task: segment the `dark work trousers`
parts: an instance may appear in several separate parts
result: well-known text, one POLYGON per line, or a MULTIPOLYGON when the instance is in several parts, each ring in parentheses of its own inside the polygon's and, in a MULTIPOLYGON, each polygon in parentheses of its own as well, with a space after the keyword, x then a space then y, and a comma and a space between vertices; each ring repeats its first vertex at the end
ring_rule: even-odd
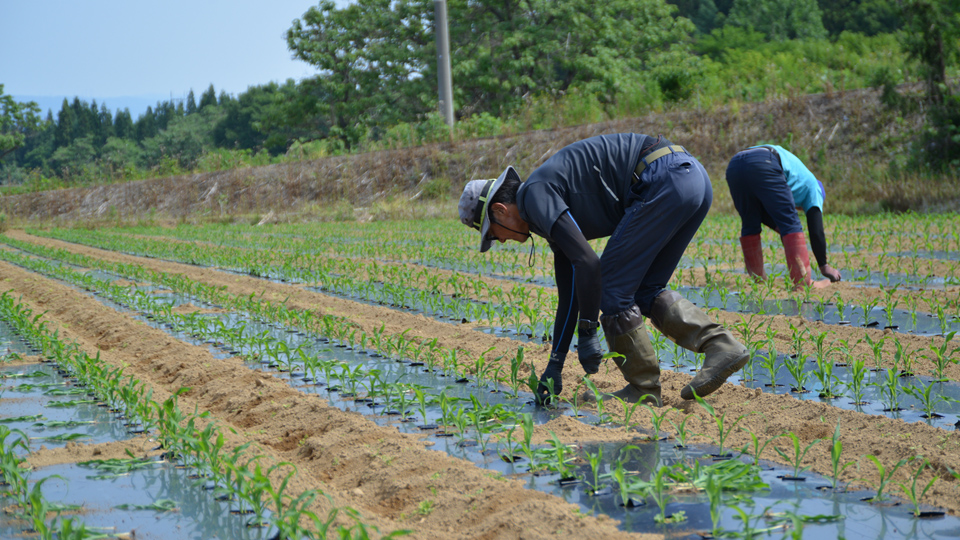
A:
POLYGON ((701 164, 692 156, 686 153, 672 153, 654 161, 641 174, 640 179, 633 187, 626 205, 625 214, 609 239, 601 257, 602 282, 601 311, 607 317, 628 310, 636 303, 643 315, 648 316, 652 302, 665 288, 676 268, 686 248, 707 214, 712 202, 713 193, 709 176, 701 164))
POLYGON ((726 178, 735 207, 741 218, 742 225, 741 236, 749 236, 761 233, 761 224, 765 224, 778 232, 781 236, 803 231, 798 215, 792 193, 788 185, 778 156, 770 149, 764 146, 739 152, 731 159, 726 171, 726 178))

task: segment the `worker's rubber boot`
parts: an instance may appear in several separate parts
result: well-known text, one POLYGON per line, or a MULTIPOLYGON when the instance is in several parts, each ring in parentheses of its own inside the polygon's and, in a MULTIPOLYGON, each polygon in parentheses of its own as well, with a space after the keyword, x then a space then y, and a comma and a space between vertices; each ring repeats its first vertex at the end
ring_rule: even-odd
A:
POLYGON ((807 250, 805 234, 802 232, 798 232, 785 235, 781 237, 782 242, 784 246, 790 277, 793 282, 796 290, 812 284, 811 271, 809 260, 809 254, 807 250))
POLYGON ((760 280, 766 280, 763 264, 763 256, 761 238, 760 234, 739 237, 744 257, 745 267, 747 274, 760 280))
POLYGON ((651 343, 639 309, 635 304, 629 309, 616 315, 600 317, 610 351, 624 356, 612 358, 628 384, 623 389, 610 393, 603 393, 593 396, 589 391, 585 397, 587 400, 594 401, 598 398, 604 400, 616 397, 630 403, 640 402, 658 407, 662 406, 659 362, 651 343))
POLYGON ((651 321, 665 335, 682 347, 697 353, 704 353, 706 357, 703 366, 690 383, 681 390, 681 397, 686 400, 694 399, 694 392, 701 397, 705 396, 719 389, 726 379, 744 366, 750 358, 747 350, 726 328, 711 319, 699 308, 672 290, 666 290, 656 297, 651 308, 651 321))

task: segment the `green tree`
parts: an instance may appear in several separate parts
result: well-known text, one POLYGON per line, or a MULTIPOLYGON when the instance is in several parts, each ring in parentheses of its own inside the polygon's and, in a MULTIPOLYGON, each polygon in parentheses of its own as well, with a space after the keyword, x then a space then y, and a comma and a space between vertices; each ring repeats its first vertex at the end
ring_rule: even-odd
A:
POLYGON ((285 147, 296 140, 309 140, 319 138, 330 138, 331 127, 326 105, 327 99, 323 87, 316 78, 303 80, 299 85, 290 78, 278 90, 274 97, 275 102, 273 106, 265 110, 260 122, 260 129, 267 133, 270 141, 264 145, 269 148, 276 148, 282 140, 285 147))
POLYGON ((70 106, 66 98, 64 98, 62 105, 57 117, 55 136, 55 148, 66 147, 73 139, 74 124, 76 123, 76 115, 74 111, 70 106))
POLYGON ((900 28, 901 24, 900 12, 895 0, 818 0, 818 5, 822 13, 823 24, 829 35, 833 37, 838 36, 844 31, 861 33, 870 36, 883 33, 893 32, 900 28))
POLYGON ((575 87, 598 96, 601 101, 611 102, 617 91, 651 71, 663 88, 676 85, 676 73, 669 73, 666 68, 691 59, 686 56, 686 42, 694 28, 688 19, 671 16, 676 8, 661 0, 613 0, 602 2, 587 0, 489 0, 483 3, 458 0, 450 4, 452 40, 457 52, 453 54, 457 99, 469 114, 487 111, 497 114, 509 112, 521 103, 526 95, 536 93, 559 95, 575 87))
POLYGON ((81 181, 91 179, 93 175, 94 163, 97 157, 97 153, 93 143, 93 135, 88 135, 74 140, 68 145, 57 149, 51 158, 51 165, 64 180, 81 181))
POLYGON ((216 93, 215 92, 214 86, 212 83, 209 87, 202 95, 199 103, 198 110, 202 110, 208 106, 213 106, 217 105, 216 93))
POLYGON ((152 107, 148 106, 144 114, 139 117, 135 124, 135 136, 137 141, 142 143, 145 140, 156 136, 159 132, 155 115, 152 107))
POLYGON ((97 144, 100 148, 105 144, 108 138, 115 136, 113 115, 107 107, 105 103, 102 103, 98 115, 98 137, 97 144))
MULTIPOLYGON (((448 5, 455 106, 460 117, 488 112, 497 115, 510 114, 535 95, 561 96, 575 89, 610 104, 623 89, 653 79, 670 97, 681 98, 690 92, 697 62, 687 52, 687 40, 694 28, 687 18, 673 18, 674 7, 660 0, 451 0, 448 5)), ((436 108, 436 50, 433 37, 433 3, 428 0, 363 0, 339 10, 331 0, 323 0, 297 20, 287 34, 288 45, 296 57, 318 67, 319 75, 301 85, 308 97, 295 104, 317 124, 327 126, 329 136, 342 138, 349 147, 380 127, 419 120, 436 108)))
POLYGON ((41 122, 35 134, 27 137, 25 143, 15 154, 17 163, 23 168, 38 169, 46 169, 50 158, 55 150, 54 140, 56 124, 53 118, 52 111, 48 110, 45 120, 41 122))
POLYGON ((320 72, 306 87, 319 98, 313 104, 317 113, 329 118, 332 134, 353 145, 363 137, 369 125, 379 123, 389 125, 429 110, 427 96, 435 85, 436 77, 428 81, 427 66, 433 51, 425 46, 432 41, 432 34, 428 24, 433 12, 432 3, 425 0, 360 0, 340 10, 332 0, 321 0, 318 6, 312 7, 287 31, 287 42, 295 57, 314 65, 320 72))
MULTIPOLYGON (((277 109, 283 106, 283 101, 279 100, 279 85, 271 82, 265 85, 250 87, 235 100, 231 100, 222 105, 224 116, 216 125, 213 131, 213 140, 218 147, 247 149, 256 150, 266 147, 274 156, 287 150, 288 141, 281 132, 275 130, 271 133, 270 127, 277 128, 277 123, 271 124, 269 118, 275 117, 278 113, 277 109)), ((288 84, 294 84, 290 80, 288 84)))
POLYGON ((165 160, 173 161, 183 170, 189 170, 194 167, 202 154, 214 146, 211 134, 216 123, 222 119, 223 113, 219 107, 205 107, 197 114, 176 118, 169 122, 167 129, 159 132, 155 137, 144 140, 141 144, 143 150, 140 156, 140 163, 146 168, 154 168, 163 164, 165 160))
POLYGON ((131 114, 128 108, 126 108, 121 111, 118 111, 114 119, 114 135, 119 138, 124 139, 135 139, 136 132, 131 114))
POLYGON ((4 85, 0 83, 0 160, 10 153, 24 145, 26 139, 38 130, 40 123, 39 119, 40 107, 34 102, 19 103, 3 91, 4 85))
POLYGON ((193 90, 191 89, 188 94, 186 101, 186 111, 185 109, 186 114, 192 114, 197 112, 197 106, 193 90))
POLYGON ((70 107, 74 114, 75 121, 72 126, 71 133, 71 141, 84 137, 95 134, 94 127, 98 124, 96 112, 91 112, 90 106, 85 102, 80 100, 79 97, 75 97, 70 107))
POLYGON ((724 4, 724 1, 704 0, 670 0, 670 3, 677 6, 677 16, 684 17, 693 22, 699 32, 703 34, 708 34, 713 30, 722 25, 730 6, 730 2, 725 3, 726 11, 722 11, 718 4, 724 4))
POLYGON ((133 174, 136 169, 136 164, 140 158, 141 151, 138 145, 132 140, 115 137, 110 137, 106 142, 101 151, 100 160, 109 175, 115 178, 120 178, 133 174))
POLYGON ((921 144, 917 152, 918 159, 935 168, 960 168, 960 96, 953 95, 947 82, 947 65, 956 65, 960 52, 960 0, 903 0, 901 4, 905 30, 900 34, 902 43, 909 56, 919 62, 930 106, 927 113, 927 127, 921 139, 921 144))
POLYGON ((770 41, 810 38, 817 39, 826 37, 826 31, 823 25, 821 12, 815 0, 735 0, 726 21, 730 25, 750 28, 765 33, 770 41))

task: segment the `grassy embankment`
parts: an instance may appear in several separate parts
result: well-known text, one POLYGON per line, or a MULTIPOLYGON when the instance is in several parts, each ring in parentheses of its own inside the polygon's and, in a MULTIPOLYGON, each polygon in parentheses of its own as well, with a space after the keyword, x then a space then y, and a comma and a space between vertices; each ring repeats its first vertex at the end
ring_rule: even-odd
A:
POLYGON ((762 141, 784 145, 803 159, 825 184, 828 194, 826 213, 870 213, 882 211, 955 211, 960 205, 960 185, 954 173, 933 177, 890 165, 905 162, 911 144, 910 135, 922 129, 923 118, 919 112, 906 114, 883 107, 877 90, 866 89, 840 93, 799 96, 762 103, 732 103, 708 109, 673 110, 607 122, 511 135, 205 173, 0 197, 0 208, 12 224, 50 222, 89 225, 144 221, 242 221, 313 219, 401 219, 455 215, 456 199, 465 180, 496 176, 507 165, 514 165, 524 176, 564 145, 592 135, 621 132, 660 133, 694 153, 709 171, 716 191, 713 212, 728 214, 734 211, 723 177, 727 161, 738 150, 762 141))

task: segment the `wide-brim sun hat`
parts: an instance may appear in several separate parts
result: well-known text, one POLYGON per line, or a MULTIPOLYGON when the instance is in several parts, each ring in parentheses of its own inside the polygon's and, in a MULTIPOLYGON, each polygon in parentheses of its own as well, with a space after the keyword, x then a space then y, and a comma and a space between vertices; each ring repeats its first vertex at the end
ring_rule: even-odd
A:
POLYGON ((521 181, 519 175, 512 166, 508 166, 498 178, 494 179, 472 180, 466 184, 458 204, 459 215, 462 223, 479 231, 481 237, 480 252, 488 252, 494 239, 487 238, 491 223, 489 212, 490 201, 508 177, 521 181))

